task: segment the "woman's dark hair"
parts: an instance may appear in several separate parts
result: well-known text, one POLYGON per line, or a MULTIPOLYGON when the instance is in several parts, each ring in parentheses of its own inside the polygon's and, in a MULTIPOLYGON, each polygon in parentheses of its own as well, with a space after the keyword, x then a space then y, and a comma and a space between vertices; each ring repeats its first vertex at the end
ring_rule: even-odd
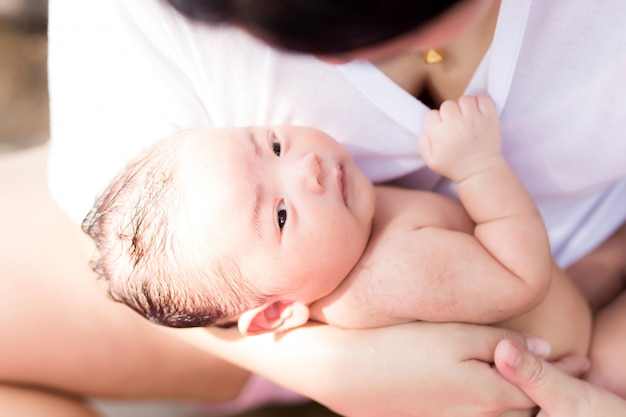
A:
POLYGON ((241 27, 268 43, 283 49, 322 55, 340 54, 386 41, 412 30, 440 15, 460 0, 257 0, 166 0, 180 13, 193 20, 206 23, 226 23, 241 27))

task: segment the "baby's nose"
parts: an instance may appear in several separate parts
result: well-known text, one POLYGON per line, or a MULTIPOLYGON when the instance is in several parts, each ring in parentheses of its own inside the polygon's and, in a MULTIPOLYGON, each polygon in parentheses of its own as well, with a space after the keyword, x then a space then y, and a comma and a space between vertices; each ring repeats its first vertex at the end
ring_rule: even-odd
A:
POLYGON ((303 181, 305 187, 312 192, 319 194, 323 193, 322 176, 321 159, 316 153, 310 153, 303 156, 299 164, 298 175, 303 181))

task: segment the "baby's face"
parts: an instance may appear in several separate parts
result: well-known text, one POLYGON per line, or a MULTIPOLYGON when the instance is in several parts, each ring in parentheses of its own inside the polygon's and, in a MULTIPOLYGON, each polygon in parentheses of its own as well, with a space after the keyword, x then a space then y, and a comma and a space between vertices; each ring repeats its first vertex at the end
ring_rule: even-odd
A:
POLYGON ((357 167, 346 149, 323 132, 310 128, 289 126, 194 130, 190 132, 191 143, 182 154, 183 180, 186 190, 185 208, 191 236, 201 236, 202 240, 189 242, 205 251, 208 245, 210 258, 224 256, 236 260, 243 277, 264 293, 279 293, 283 298, 307 303, 323 297, 336 288, 360 258, 368 241, 374 209, 373 186, 357 167))

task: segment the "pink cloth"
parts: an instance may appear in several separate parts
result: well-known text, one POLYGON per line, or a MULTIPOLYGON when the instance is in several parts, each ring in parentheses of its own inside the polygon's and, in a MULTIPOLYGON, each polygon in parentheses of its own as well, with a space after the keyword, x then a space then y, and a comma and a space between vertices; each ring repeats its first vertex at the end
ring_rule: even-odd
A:
POLYGON ((203 403, 198 406, 199 410, 211 416, 226 416, 265 406, 283 404, 287 405, 296 404, 300 404, 309 401, 309 399, 301 395, 286 389, 258 375, 252 375, 237 398, 229 402, 213 404, 203 403))

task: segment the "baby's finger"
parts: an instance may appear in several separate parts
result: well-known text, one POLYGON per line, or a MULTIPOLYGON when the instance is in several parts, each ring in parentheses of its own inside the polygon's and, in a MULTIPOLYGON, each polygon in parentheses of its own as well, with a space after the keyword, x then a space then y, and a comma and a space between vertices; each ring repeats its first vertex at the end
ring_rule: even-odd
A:
POLYGON ((484 93, 476 96, 476 101, 479 112, 484 115, 493 115, 497 114, 497 110, 495 104, 489 95, 484 93))
POLYGON ((439 111, 441 115, 441 119, 444 120, 451 118, 455 118, 461 115, 462 113, 458 103, 453 100, 445 100, 441 105, 439 111))
POLYGON ((424 161, 428 163, 431 159, 432 155, 432 142, 429 136, 423 134, 418 141, 418 147, 420 155, 424 161))
POLYGON ((465 115, 472 117, 479 115, 480 113, 478 106, 477 96, 462 96, 458 101, 461 112, 465 115))
POLYGON ((580 376, 589 369, 590 363, 588 358, 584 356, 573 355, 562 358, 556 362, 553 362, 552 365, 559 369, 559 370, 572 376, 578 377, 580 376))
POLYGON ((546 357, 550 354, 551 346, 547 340, 527 334, 521 334, 508 329, 497 327, 487 327, 481 326, 474 330, 475 334, 481 336, 476 339, 481 341, 482 348, 479 355, 475 355, 472 359, 480 360, 489 363, 494 363, 494 352, 499 344, 504 340, 512 341, 514 343, 525 348, 532 353, 541 357, 546 357))

